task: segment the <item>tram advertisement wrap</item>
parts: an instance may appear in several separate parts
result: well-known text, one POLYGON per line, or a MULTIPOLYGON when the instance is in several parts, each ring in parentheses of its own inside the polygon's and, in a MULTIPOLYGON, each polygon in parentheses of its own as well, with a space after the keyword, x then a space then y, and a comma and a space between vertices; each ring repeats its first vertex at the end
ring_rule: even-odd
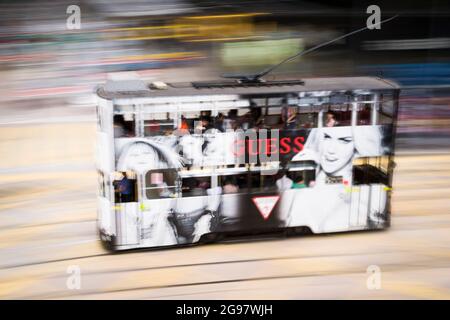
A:
POLYGON ((142 195, 139 200, 135 241, 146 246, 161 246, 197 242, 202 235, 215 232, 256 230, 303 226, 316 233, 342 231, 384 227, 388 222, 387 212, 388 182, 381 179, 354 184, 354 160, 360 158, 376 158, 391 154, 391 126, 363 126, 329 127, 295 130, 256 131, 174 135, 139 138, 115 138, 116 158, 116 172, 134 172, 144 184, 142 195))

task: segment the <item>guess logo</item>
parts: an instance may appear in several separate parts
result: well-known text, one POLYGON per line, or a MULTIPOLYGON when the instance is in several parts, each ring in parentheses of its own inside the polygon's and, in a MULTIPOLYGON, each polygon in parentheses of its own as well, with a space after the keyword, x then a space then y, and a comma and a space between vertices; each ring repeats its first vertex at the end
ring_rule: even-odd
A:
POLYGON ((281 196, 262 196, 260 197, 253 197, 252 200, 255 205, 259 211, 262 217, 266 220, 269 218, 271 213, 273 209, 277 203, 280 197, 281 196))

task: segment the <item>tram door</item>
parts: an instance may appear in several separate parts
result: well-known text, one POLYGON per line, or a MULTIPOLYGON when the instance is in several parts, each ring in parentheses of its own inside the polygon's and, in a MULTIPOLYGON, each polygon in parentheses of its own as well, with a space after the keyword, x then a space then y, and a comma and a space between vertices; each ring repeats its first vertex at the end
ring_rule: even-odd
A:
POLYGON ((133 203, 127 203, 116 205, 115 212, 117 221, 118 221, 117 227, 118 239, 118 244, 120 245, 139 244, 138 225, 139 220, 138 215, 138 206, 137 201, 133 203))
POLYGON ((138 213, 139 211, 137 199, 137 178, 136 174, 130 171, 125 172, 116 172, 117 176, 113 183, 114 188, 115 202, 114 208, 116 221, 117 241, 117 245, 122 245, 139 244, 139 220, 138 213))

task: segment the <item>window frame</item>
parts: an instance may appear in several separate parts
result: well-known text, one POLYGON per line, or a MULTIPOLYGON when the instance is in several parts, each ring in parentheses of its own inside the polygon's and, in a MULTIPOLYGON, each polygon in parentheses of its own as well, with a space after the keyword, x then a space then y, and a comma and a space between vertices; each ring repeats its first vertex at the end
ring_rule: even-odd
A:
MULTIPOLYGON (((144 175, 143 176, 143 193, 146 200, 170 199, 178 198, 179 196, 180 191, 181 193, 180 186, 178 180, 179 180, 179 176, 178 171, 174 168, 167 168, 163 169, 153 169, 146 171, 144 175), (147 181, 147 175, 153 173, 161 173, 161 171, 173 171, 174 175, 175 175, 174 180, 174 185, 169 185, 161 187, 149 187, 147 181), (174 192, 168 197, 158 197, 152 198, 148 196, 148 190, 156 190, 158 189, 168 189, 170 192, 170 189, 174 189, 174 192)), ((164 174, 163 177, 163 182, 165 182, 164 179, 164 174)))

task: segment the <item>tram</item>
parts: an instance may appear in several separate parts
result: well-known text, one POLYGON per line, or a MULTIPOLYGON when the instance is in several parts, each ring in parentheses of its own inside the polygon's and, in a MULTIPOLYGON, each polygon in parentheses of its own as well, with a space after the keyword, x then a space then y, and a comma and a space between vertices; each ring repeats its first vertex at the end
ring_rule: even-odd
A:
MULTIPOLYGON (((223 80, 179 83, 147 82, 140 80, 109 81, 97 89, 97 166, 99 182, 98 211, 98 229, 102 241, 113 250, 184 245, 213 239, 226 234, 248 234, 290 230, 324 233, 381 229, 389 227, 399 86, 386 79, 371 77, 312 78, 268 81, 261 79, 276 66, 255 75, 229 75, 223 80)), ((325 44, 342 39, 344 35, 325 44)), ((321 45, 303 52, 310 52, 321 45)))
POLYGON ((117 250, 143 247, 156 247, 194 243, 209 235, 232 232, 250 232, 288 228, 305 228, 314 233, 319 233, 386 228, 389 224, 395 133, 399 90, 396 84, 384 79, 365 77, 313 78, 300 81, 279 81, 254 84, 237 84, 233 81, 185 83, 149 84, 139 80, 112 81, 98 88, 97 127, 97 165, 99 181, 98 226, 102 239, 117 250))

